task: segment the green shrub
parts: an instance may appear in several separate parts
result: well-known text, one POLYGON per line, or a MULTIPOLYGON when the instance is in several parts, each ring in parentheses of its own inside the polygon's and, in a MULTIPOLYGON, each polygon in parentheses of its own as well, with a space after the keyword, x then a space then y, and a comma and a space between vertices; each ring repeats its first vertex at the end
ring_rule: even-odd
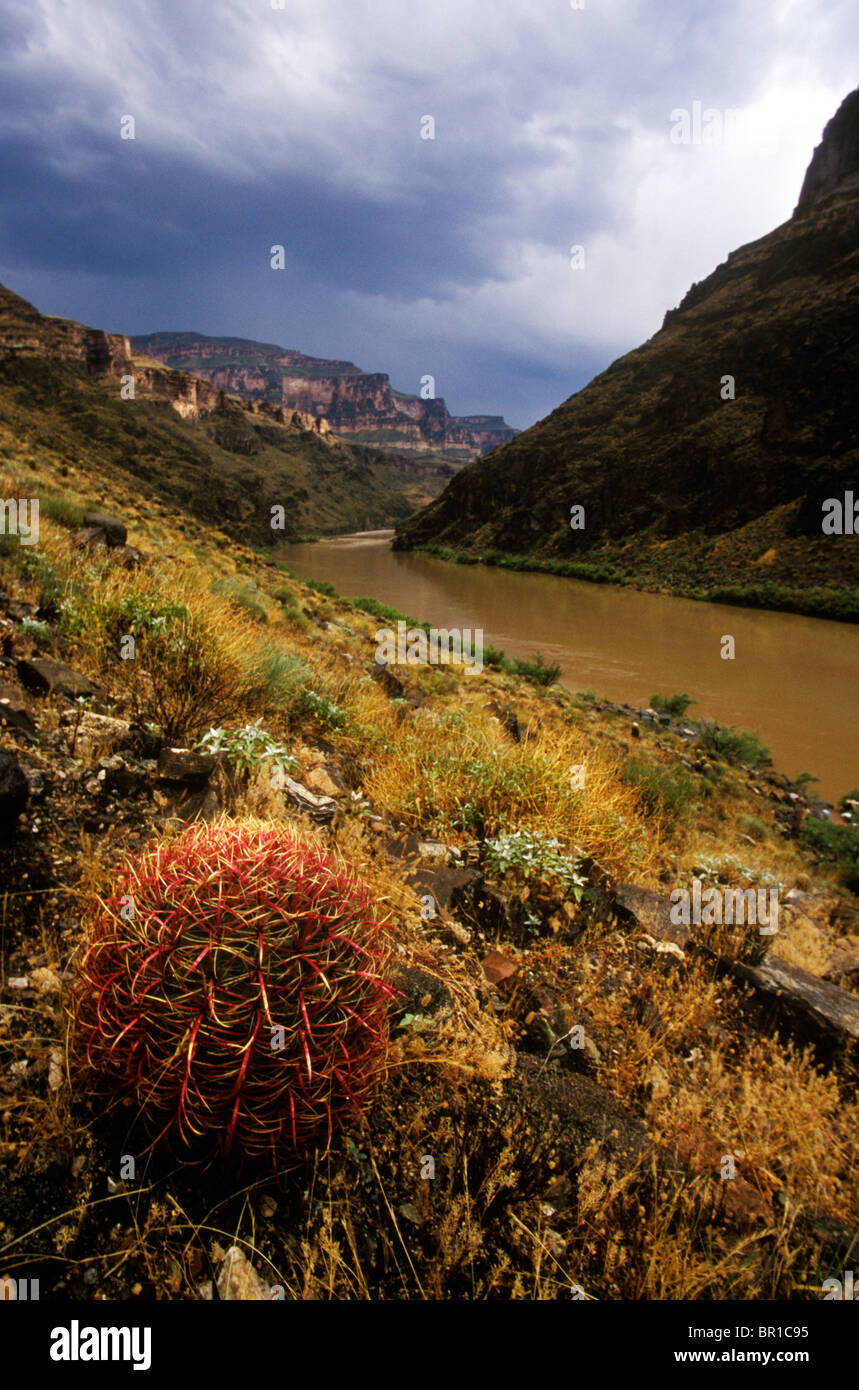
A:
POLYGON ((765 840, 768 836, 769 832, 765 824, 757 817, 753 815, 745 814, 738 817, 738 823, 742 831, 752 839, 758 842, 765 840))
POLYGON ((349 721, 348 713, 326 697, 319 694, 310 688, 304 692, 303 706, 320 724, 330 729, 339 730, 345 728, 349 721))
POLYGON ((586 877, 579 873, 579 864, 564 851, 559 841, 531 831, 521 830, 484 841, 481 852, 484 865, 490 875, 500 879, 511 872, 517 877, 526 880, 533 878, 558 880, 565 891, 572 891, 576 901, 580 900, 587 883, 586 877))
POLYGON ((696 703, 687 693, 666 696, 659 694, 653 694, 650 698, 650 707, 659 713, 664 713, 681 719, 686 713, 691 704, 696 703))
POLYGON ((702 741, 706 750, 713 756, 732 762, 744 762, 756 767, 761 766, 771 761, 771 750, 762 744, 758 736, 750 732, 737 730, 734 726, 721 726, 711 721, 705 721, 701 727, 702 741))
POLYGON ((260 767, 264 761, 271 760, 287 772, 294 772, 298 766, 297 759, 282 745, 277 743, 267 731, 261 727, 261 719, 237 729, 211 728, 196 745, 199 751, 214 754, 223 753, 238 770, 248 770, 260 767))
POLYGON ((131 593, 107 603, 99 603, 97 594, 77 591, 63 605, 63 623, 67 631, 90 642, 97 636, 104 675, 121 686, 128 696, 134 723, 159 725, 166 740, 196 735, 214 720, 231 715, 249 695, 239 664, 225 653, 215 632, 200 615, 191 613, 184 604, 155 592, 131 593), (135 640, 134 659, 121 659, 121 641, 131 635, 135 640))
POLYGON ((355 608, 379 619, 394 624, 402 621, 414 628, 421 628, 428 632, 430 628, 430 624, 426 622, 420 622, 394 608, 371 597, 360 597, 346 601, 355 608))
POLYGON ((27 618, 21 622, 21 632, 26 635, 42 641, 49 641, 51 637, 51 630, 47 623, 40 621, 27 618))
POLYGON ((308 587, 321 594, 328 597, 337 597, 339 596, 334 586, 330 581, 310 579, 305 581, 308 587))
POLYGON ((550 667, 546 665, 542 652, 536 651, 532 660, 516 659, 512 663, 515 674, 519 675, 539 686, 547 687, 556 682, 561 673, 561 667, 557 665, 550 667))
POLYGON ((643 810, 648 814, 657 816, 669 827, 682 821, 695 798, 695 784, 692 778, 679 769, 671 770, 659 763, 640 757, 627 759, 622 770, 622 782, 635 790, 643 810))
POLYGON ((38 585, 38 606, 48 612, 55 612, 59 607, 64 591, 64 582, 51 560, 41 552, 29 547, 20 547, 17 538, 8 537, 13 541, 13 548, 20 551, 19 562, 21 569, 28 580, 38 585))
POLYGON ((247 688, 249 700, 259 709, 288 716, 296 714, 302 709, 305 689, 310 677, 309 671, 303 660, 296 654, 273 646, 266 646, 250 660, 247 670, 247 688))
POLYGON ((813 849, 821 859, 838 867, 844 882, 851 892, 859 894, 859 825, 835 825, 830 821, 809 817, 803 826, 801 833, 801 840, 813 849))
POLYGON ((258 587, 251 581, 242 583, 232 578, 224 578, 213 581, 212 592, 225 596, 236 609, 260 623, 267 623, 267 611, 260 600, 258 587))
POLYGON ((47 496, 40 498, 39 505, 40 515, 47 518, 59 525, 72 529, 78 529, 84 526, 84 509, 70 497, 58 496, 47 496))

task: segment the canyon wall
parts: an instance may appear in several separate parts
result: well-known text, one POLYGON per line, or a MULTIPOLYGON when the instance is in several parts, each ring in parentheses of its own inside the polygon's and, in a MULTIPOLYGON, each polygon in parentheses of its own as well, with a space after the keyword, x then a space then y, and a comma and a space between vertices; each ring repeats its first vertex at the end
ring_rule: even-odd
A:
POLYGON ((441 453, 451 461, 465 463, 514 438, 517 433, 499 416, 451 417, 443 398, 426 399, 394 390, 386 373, 365 372, 349 361, 311 357, 276 345, 235 338, 213 338, 198 334, 161 332, 131 339, 135 351, 173 368, 202 376, 219 388, 251 400, 263 401, 315 417, 325 416, 336 434, 364 443, 405 451, 441 453))

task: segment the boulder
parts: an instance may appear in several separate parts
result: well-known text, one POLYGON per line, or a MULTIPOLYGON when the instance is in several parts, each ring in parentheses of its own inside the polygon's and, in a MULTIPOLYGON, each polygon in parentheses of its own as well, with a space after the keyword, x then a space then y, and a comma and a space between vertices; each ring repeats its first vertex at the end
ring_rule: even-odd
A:
POLYGON ((511 1143, 520 1157, 520 1164, 529 1181, 557 1182, 566 1175, 573 1190, 576 1186, 578 1165, 592 1145, 591 1163, 601 1157, 613 1164, 619 1176, 632 1170, 651 1147, 645 1126, 592 1078, 527 1054, 519 1054, 507 1088, 507 1114, 500 1118, 501 1125, 512 1122, 514 1133, 511 1143))
POLYGON ((733 1153, 730 1146, 700 1125, 694 1125, 680 1135, 676 1147, 676 1155, 682 1167, 691 1173, 709 1178, 712 1184, 707 1195, 712 1216, 744 1231, 770 1223, 773 1217, 772 1205, 749 1179, 753 1178, 766 1189, 769 1197, 781 1185, 763 1170, 757 1173, 747 1165, 745 1159, 733 1153), (733 1158, 734 1178, 722 1177, 723 1171, 729 1171, 724 1161, 733 1158))
POLYGON ((214 788, 209 786, 199 788, 171 782, 163 782, 155 789, 154 795, 156 803, 165 816, 166 822, 176 822, 183 824, 195 821, 210 822, 218 818, 222 811, 220 800, 214 788))
POLYGON ((125 546, 127 539, 127 529, 124 523, 120 520, 107 514, 91 512, 84 515, 84 528, 97 528, 103 533, 105 542, 109 547, 120 547, 125 546))
POLYGON ((521 724, 515 710, 508 706, 503 706, 493 700, 487 707, 489 711, 497 720, 515 743, 521 742, 527 730, 525 726, 521 724))
POLYGON ((262 1280, 239 1246, 233 1245, 226 1252, 217 1282, 217 1287, 220 1299, 224 1301, 270 1301, 272 1297, 272 1288, 262 1280))
POLYGON ((39 694, 53 693, 72 699, 91 697, 97 693, 96 688, 90 680, 60 660, 49 658, 22 659, 17 662, 17 672, 23 684, 29 689, 39 694))
POLYGON ((418 860, 421 856, 421 841, 417 835, 408 831, 399 831, 386 838, 385 853, 390 858, 400 860, 418 860))
POLYGON ((337 809, 337 802, 331 797, 317 795, 288 776, 285 780, 284 794, 288 802, 307 814, 318 824, 327 824, 332 821, 337 809))
POLYGON ((330 798, 336 798, 344 795, 344 789, 335 782, 327 769, 322 765, 311 770, 307 776, 307 783, 314 792, 330 798))
POLYGON ((431 896, 437 911, 445 912, 452 909, 456 895, 464 892, 481 877, 475 870, 420 865, 406 874, 408 882, 419 897, 431 896))
POLYGON ((392 699, 403 698, 405 687, 404 683, 390 671, 384 662, 377 662, 369 668, 370 673, 392 699))
POLYGON ((825 1065, 840 1068, 859 1074, 859 997, 777 957, 770 956, 759 966, 751 966, 722 957, 715 958, 705 947, 697 946, 697 950, 715 959, 719 973, 727 973, 748 987, 753 1004, 765 1024, 772 1025, 801 1046, 811 1046, 819 1060, 825 1065))
POLYGON ((106 545, 106 534, 99 526, 86 526, 75 530, 72 534, 72 539, 75 544, 81 547, 88 547, 93 548, 102 545, 106 545))
POLYGON ((95 776, 100 788, 106 795, 113 796, 130 797, 148 789, 149 781, 147 771, 141 766, 129 765, 121 755, 115 754, 108 757, 103 757, 98 760, 95 776))
POLYGON ((36 619, 38 610, 35 604, 19 600, 8 600, 4 605, 5 615, 17 622, 21 622, 36 619))
POLYGON ((131 737, 130 724, 126 721, 86 711, 80 716, 77 711, 67 710, 60 716, 60 725, 70 734, 75 730, 75 753, 90 756, 96 751, 107 747, 118 748, 129 744, 131 737))
POLYGON ((490 984, 495 985, 516 975, 519 970, 519 963, 510 959, 500 952, 492 951, 487 954, 480 964, 484 975, 490 984))
POLYGON ((671 921, 671 902, 663 894, 630 884, 615 885, 613 891, 614 907, 621 925, 639 927, 655 940, 671 942, 682 949, 688 944, 692 936, 691 928, 671 921))
POLYGON ((209 754, 182 747, 166 747, 161 750, 158 760, 158 775, 160 780, 201 787, 206 783, 218 764, 218 758, 213 754, 209 754))
POLYGON ((845 944, 839 944, 834 953, 822 977, 826 982, 834 984, 844 989, 851 990, 859 988, 859 950, 852 946, 845 944))
POLYGON ((114 558, 124 569, 134 570, 143 566, 147 561, 145 554, 135 547, 127 545, 114 548, 114 558))

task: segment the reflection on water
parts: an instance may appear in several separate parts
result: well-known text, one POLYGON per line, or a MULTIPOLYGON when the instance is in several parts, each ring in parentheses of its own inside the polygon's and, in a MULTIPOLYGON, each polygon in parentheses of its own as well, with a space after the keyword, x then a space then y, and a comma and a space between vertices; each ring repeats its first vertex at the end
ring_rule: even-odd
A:
POLYGON ((695 602, 552 576, 449 564, 429 555, 390 551, 388 531, 283 547, 279 555, 302 578, 328 579, 345 597, 370 596, 439 627, 483 628, 485 644, 493 643, 512 656, 526 656, 540 648, 548 663, 562 666, 561 683, 573 690, 591 689, 611 699, 644 706, 653 693, 687 692, 696 702, 689 715, 757 731, 772 750, 776 767, 791 776, 806 770, 821 778, 814 790, 833 800, 859 783, 856 693, 859 686, 859 627, 822 620, 695 602), (721 638, 729 633, 736 641, 736 660, 721 660, 721 638))

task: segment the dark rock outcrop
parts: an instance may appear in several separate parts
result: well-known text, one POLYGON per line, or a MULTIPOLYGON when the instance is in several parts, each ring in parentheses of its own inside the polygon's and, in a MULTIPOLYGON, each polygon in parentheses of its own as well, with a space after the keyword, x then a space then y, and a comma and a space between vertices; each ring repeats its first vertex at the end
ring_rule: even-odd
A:
POLYGON ((822 142, 816 149, 805 177, 796 211, 797 216, 808 215, 834 193, 856 196, 859 191, 859 89, 847 97, 836 114, 826 125, 822 142))
POLYGON ((62 661, 50 658, 20 659, 17 664, 18 675, 24 685, 35 693, 42 694, 55 693, 70 699, 75 699, 91 697, 96 694, 96 688, 89 679, 62 661))
POLYGON ((750 989, 755 1009, 764 1024, 770 1024, 802 1046, 811 1046, 822 1063, 837 1068, 845 1067, 859 1077, 859 997, 779 958, 770 956, 758 967, 719 958, 718 970, 728 973, 750 989))
POLYGON ((109 547, 120 547, 125 546, 127 539, 127 528, 122 521, 114 517, 100 513, 86 513, 84 519, 84 526, 97 528, 104 534, 105 542, 109 547))

